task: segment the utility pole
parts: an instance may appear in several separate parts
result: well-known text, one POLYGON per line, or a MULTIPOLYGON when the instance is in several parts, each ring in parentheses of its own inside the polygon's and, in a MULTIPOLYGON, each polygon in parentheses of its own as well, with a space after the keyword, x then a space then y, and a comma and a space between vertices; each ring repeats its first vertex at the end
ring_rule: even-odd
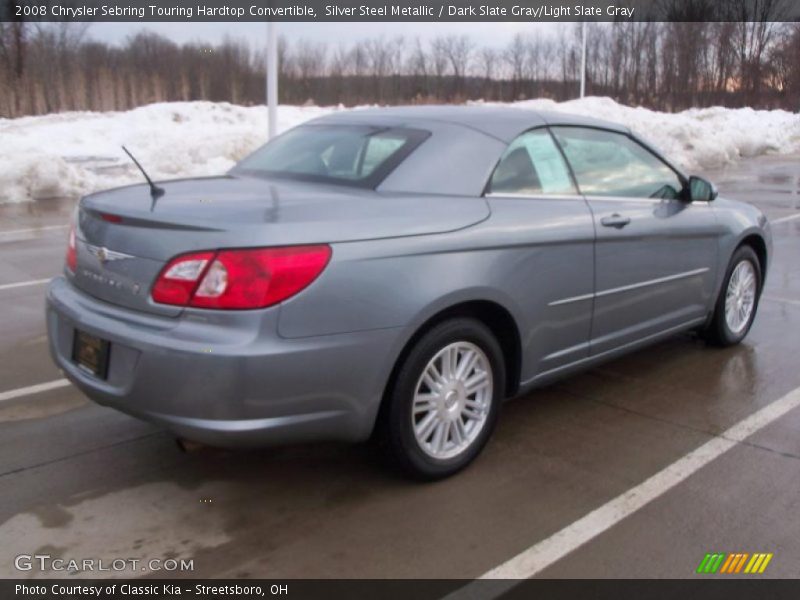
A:
POLYGON ((586 54, 587 38, 586 21, 582 21, 582 40, 581 63, 580 93, 580 98, 584 98, 585 94, 586 72, 586 54))
POLYGON ((277 133, 278 79, 277 40, 274 21, 267 21, 267 41, 266 64, 266 99, 268 110, 268 139, 274 138, 277 133))

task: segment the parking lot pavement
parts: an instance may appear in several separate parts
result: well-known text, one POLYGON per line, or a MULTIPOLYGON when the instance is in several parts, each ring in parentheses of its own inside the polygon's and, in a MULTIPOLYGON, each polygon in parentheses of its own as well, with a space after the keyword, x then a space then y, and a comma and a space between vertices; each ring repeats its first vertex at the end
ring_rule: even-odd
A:
MULTIPOLYGON (((775 255, 752 334, 738 348, 711 349, 690 335, 683 335, 507 403, 494 438, 475 464, 453 479, 426 485, 411 483, 386 470, 369 446, 322 444, 241 452, 207 449, 184 455, 169 436, 149 425, 89 402, 70 385, 26 393, 29 386, 61 380, 47 355, 43 315, 43 285, 36 282, 57 273, 62 262, 69 202, 51 203, 48 208, 0 207, 0 399, 0 540, 0 577, 21 576, 13 567, 13 556, 41 552, 73 558, 193 558, 194 571, 174 575, 264 577, 476 577, 518 556, 541 541, 569 538, 569 526, 650 478, 800 386, 797 356, 800 348, 800 218, 799 202, 800 160, 771 157, 747 161, 709 176, 718 181, 723 194, 757 203, 774 220, 775 255)), ((796 518, 800 493, 800 409, 791 410, 687 476, 632 514, 623 514, 602 531, 535 574, 544 577, 691 577, 706 552, 770 552, 775 554, 764 576, 800 577, 800 525, 796 518)))

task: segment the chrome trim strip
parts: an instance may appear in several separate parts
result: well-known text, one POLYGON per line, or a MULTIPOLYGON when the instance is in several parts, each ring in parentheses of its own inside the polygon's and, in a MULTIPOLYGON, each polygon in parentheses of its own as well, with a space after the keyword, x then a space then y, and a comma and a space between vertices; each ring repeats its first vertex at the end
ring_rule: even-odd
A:
POLYGON ((591 202, 592 201, 603 202, 603 201, 624 203, 641 204, 660 204, 666 202, 674 201, 674 199, 658 198, 633 197, 617 196, 586 195, 585 196, 586 200, 591 202))
POLYGON ((554 352, 546 356, 542 359, 542 362, 562 357, 582 350, 589 350, 589 341, 581 343, 555 352, 554 352))
POLYGON ((632 290, 677 280, 691 277, 702 274, 711 270, 706 267, 686 272, 637 283, 601 291, 596 293, 595 297, 601 297, 632 290))
POLYGON ((593 299, 596 295, 593 293, 583 295, 565 298, 548 303, 548 306, 556 306, 582 301, 593 299))
POLYGON ((583 196, 576 194, 538 194, 506 193, 497 193, 489 192, 484 195, 485 198, 510 198, 533 199, 559 199, 584 200, 583 196))
MULTIPOLYGON (((680 199, 660 198, 654 198, 592 195, 570 194, 534 194, 489 192, 483 195, 486 198, 510 198, 533 199, 574 199, 600 202, 605 201, 622 203, 641 204, 651 204, 656 205, 669 202, 686 202, 680 199)), ((689 204, 693 206, 710 206, 709 202, 696 201, 689 204)))
POLYGON ((685 272, 619 287, 601 291, 591 294, 587 294, 561 299, 548 303, 548 306, 557 306, 606 296, 650 286, 669 282, 702 274, 711 270, 707 267, 685 272))
POLYGON ((585 197, 587 201, 593 201, 600 202, 605 201, 623 203, 629 203, 650 204, 657 205, 662 203, 679 202, 687 205, 698 206, 709 206, 709 202, 695 201, 689 203, 679 198, 659 198, 637 197, 615 196, 608 196, 587 194, 585 197))

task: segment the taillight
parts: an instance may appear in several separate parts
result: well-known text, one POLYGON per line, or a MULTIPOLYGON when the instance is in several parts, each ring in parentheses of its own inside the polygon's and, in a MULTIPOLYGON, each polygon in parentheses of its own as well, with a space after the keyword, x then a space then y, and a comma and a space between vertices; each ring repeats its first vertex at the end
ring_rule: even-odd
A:
POLYGON ((155 283, 152 292, 153 300, 159 303, 184 306, 189 303, 201 277, 205 272, 209 262, 214 256, 214 252, 201 252, 180 256, 170 261, 162 271, 155 283))
POLYGON ((75 273, 77 268, 77 258, 76 237, 74 224, 71 224, 70 227, 66 257, 66 267, 73 273, 75 273))
POLYGON ((117 224, 122 222, 122 217, 118 215, 107 213, 98 213, 102 220, 107 221, 105 222, 113 223, 117 224))
POLYGON ((274 248, 236 249, 202 252, 178 256, 166 265, 153 286, 152 299, 158 303, 216 309, 251 309, 268 307, 290 298, 311 284, 325 268, 330 258, 331 248, 326 245, 274 248))

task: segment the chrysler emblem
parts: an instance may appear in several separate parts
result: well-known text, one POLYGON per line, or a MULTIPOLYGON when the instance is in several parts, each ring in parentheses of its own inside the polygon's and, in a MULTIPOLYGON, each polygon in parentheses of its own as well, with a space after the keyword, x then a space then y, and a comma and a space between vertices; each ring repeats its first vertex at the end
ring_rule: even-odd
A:
POLYGON ((105 247, 89 245, 87 244, 88 251, 98 259, 102 265, 110 261, 134 258, 130 255, 113 251, 105 247))

